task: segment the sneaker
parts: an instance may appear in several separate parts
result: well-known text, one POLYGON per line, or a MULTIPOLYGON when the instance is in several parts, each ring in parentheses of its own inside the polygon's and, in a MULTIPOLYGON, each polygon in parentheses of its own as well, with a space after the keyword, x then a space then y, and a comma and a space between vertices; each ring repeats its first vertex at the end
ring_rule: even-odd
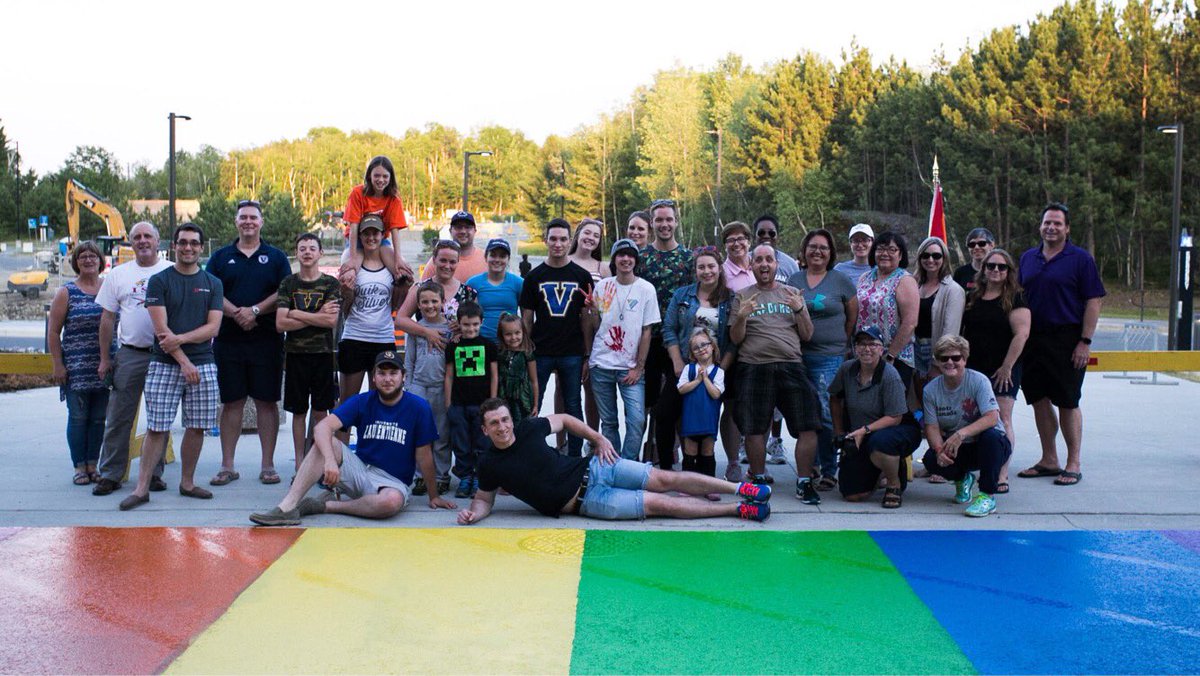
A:
POLYGON ((277 506, 266 512, 260 513, 253 513, 248 517, 253 523, 264 526, 291 526, 300 525, 301 522, 299 508, 284 512, 277 506))
POLYGON ((954 501, 959 504, 964 504, 970 501, 975 484, 975 478, 973 474, 968 472, 963 478, 955 482, 956 493, 954 497, 954 501))
POLYGON ((738 462, 741 464, 747 464, 749 463, 745 447, 744 436, 739 443, 738 454, 738 462))
POLYGON ((996 508, 996 502, 994 497, 982 492, 977 494, 973 502, 965 509, 964 514, 970 517, 984 517, 994 512, 996 508))
POLYGON ((742 503, 738 505, 738 517, 744 520, 764 521, 770 516, 770 508, 769 503, 742 503))
POLYGON ((735 482, 741 481, 743 474, 741 467, 736 463, 730 463, 726 468, 724 475, 726 481, 735 482))
POLYGON ((775 437, 771 437, 768 441, 766 448, 768 455, 767 464, 781 465, 786 464, 782 439, 775 437))
POLYGON ((767 474, 751 474, 747 473, 746 481, 759 485, 765 485, 773 483, 773 478, 767 474))
POLYGON ((423 478, 418 476, 414 481, 412 489, 412 495, 417 496, 423 496, 427 494, 428 488, 423 478))
POLYGON ((152 492, 159 492, 167 490, 167 485, 164 480, 156 476, 152 476, 149 485, 149 490, 152 492))
POLYGON ((472 477, 471 480, 470 494, 469 497, 474 498, 479 489, 479 482, 477 477, 472 477))
POLYGON ((332 498, 332 493, 327 491, 315 497, 306 497, 301 500, 296 509, 299 517, 309 516, 316 514, 322 514, 326 512, 325 503, 332 498))
POLYGON ((461 499, 465 499, 472 496, 472 477, 462 477, 459 482, 457 489, 455 492, 455 497, 461 499))
POLYGON ((448 494, 450 483, 448 478, 442 478, 437 480, 436 485, 437 490, 439 495, 442 496, 448 494))
POLYGON ((758 503, 764 503, 770 500, 772 490, 769 485, 747 482, 742 482, 737 486, 736 495, 748 501, 758 503))
POLYGON ((798 479, 796 486, 796 496, 802 503, 812 505, 819 505, 822 499, 816 490, 811 479, 808 478, 798 479))

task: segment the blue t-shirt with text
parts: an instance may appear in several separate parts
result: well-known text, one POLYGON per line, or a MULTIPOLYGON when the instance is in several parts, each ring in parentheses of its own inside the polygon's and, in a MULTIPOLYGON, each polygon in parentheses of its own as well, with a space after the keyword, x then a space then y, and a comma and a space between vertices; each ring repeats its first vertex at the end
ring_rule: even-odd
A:
POLYGON ((364 463, 377 467, 406 484, 412 484, 415 467, 415 449, 430 444, 439 438, 430 404, 423 398, 407 392, 393 406, 384 404, 376 391, 357 394, 332 411, 344 426, 357 428, 357 446, 355 452, 364 463))

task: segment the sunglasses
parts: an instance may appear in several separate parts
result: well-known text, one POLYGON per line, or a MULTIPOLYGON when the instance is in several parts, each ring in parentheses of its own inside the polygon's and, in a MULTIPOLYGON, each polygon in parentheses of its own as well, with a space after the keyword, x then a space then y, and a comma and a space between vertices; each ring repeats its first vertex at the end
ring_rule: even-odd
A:
POLYGON ((664 199, 658 199, 660 200, 655 200, 651 203, 650 208, 652 210, 662 207, 669 207, 673 208, 677 205, 674 200, 664 199))
POLYGON ((1006 272, 1010 267, 1005 263, 988 263, 984 265, 988 271, 999 271, 1006 272))
POLYGON ((755 234, 761 239, 766 238, 773 239, 777 237, 777 231, 771 230, 760 230, 755 234))
POLYGON ((991 244, 991 242, 984 240, 979 240, 973 241, 967 243, 968 248, 985 248, 991 244))
POLYGON ((942 260, 943 254, 939 252, 925 252, 920 255, 920 260, 942 260))
POLYGON ((452 240, 440 240, 435 244, 435 248, 444 248, 451 249, 456 251, 460 251, 461 249, 460 245, 456 241, 452 240))
POLYGON ((240 209, 244 207, 252 207, 261 210, 261 203, 255 200, 246 199, 244 200, 240 200, 237 204, 237 208, 240 209))
POLYGON ((937 356, 937 360, 942 363, 946 363, 950 362, 957 363, 963 361, 963 355, 959 354, 953 354, 951 355, 941 355, 937 356))

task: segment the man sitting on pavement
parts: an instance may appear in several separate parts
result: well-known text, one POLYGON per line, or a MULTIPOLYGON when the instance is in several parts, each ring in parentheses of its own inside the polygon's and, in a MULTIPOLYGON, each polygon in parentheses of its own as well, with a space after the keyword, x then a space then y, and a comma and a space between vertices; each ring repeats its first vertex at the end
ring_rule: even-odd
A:
MULTIPOLYGON (((250 514, 250 521, 263 526, 299 526, 302 517, 322 513, 336 513, 383 520, 397 514, 408 505, 415 467, 419 461, 424 476, 436 476, 431 446, 438 437, 432 411, 427 401, 403 390, 404 373, 401 360, 394 351, 386 350, 376 356, 372 376, 373 390, 355 395, 325 417, 314 429, 314 452, 306 454, 292 485, 279 505, 265 512, 250 514), (357 449, 351 452, 333 437, 336 431, 349 425, 357 428, 357 449), (318 482, 333 489, 317 497, 303 497, 318 482), (340 501, 339 493, 351 497, 349 501, 340 501)), ((454 509, 457 505, 440 497, 435 483, 427 485, 430 508, 454 509)))
POLYGON ((689 518, 732 516, 763 522, 769 515, 770 488, 764 485, 733 483, 691 472, 666 471, 620 457, 609 440, 577 418, 563 414, 525 419, 515 429, 506 401, 493 397, 480 406, 484 430, 493 444, 480 459, 478 469, 479 489, 469 506, 458 513, 458 524, 469 525, 486 518, 493 509, 496 491, 502 489, 547 516, 574 514, 607 520, 640 519, 650 516, 689 518), (590 457, 561 456, 544 441, 564 429, 591 442, 596 452, 590 457), (710 502, 698 497, 711 493, 739 495, 743 502, 710 502), (684 497, 668 495, 671 491, 686 493, 684 497))

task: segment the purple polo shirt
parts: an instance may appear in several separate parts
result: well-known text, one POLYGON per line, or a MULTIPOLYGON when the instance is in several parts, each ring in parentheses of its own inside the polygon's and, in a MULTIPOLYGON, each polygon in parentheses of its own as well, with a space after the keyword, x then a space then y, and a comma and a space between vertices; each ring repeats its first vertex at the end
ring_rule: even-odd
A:
POLYGON ((1065 325, 1082 325, 1085 306, 1089 299, 1104 297, 1106 293, 1093 258, 1083 249, 1074 245, 1068 240, 1063 251, 1047 261, 1040 246, 1029 249, 1020 257, 1019 278, 1032 314, 1032 325, 1036 328, 1048 328, 1065 325))
POLYGON ((735 293, 755 283, 754 275, 750 270, 741 268, 730 260, 726 259, 722 265, 726 276, 726 286, 731 292, 735 293))

